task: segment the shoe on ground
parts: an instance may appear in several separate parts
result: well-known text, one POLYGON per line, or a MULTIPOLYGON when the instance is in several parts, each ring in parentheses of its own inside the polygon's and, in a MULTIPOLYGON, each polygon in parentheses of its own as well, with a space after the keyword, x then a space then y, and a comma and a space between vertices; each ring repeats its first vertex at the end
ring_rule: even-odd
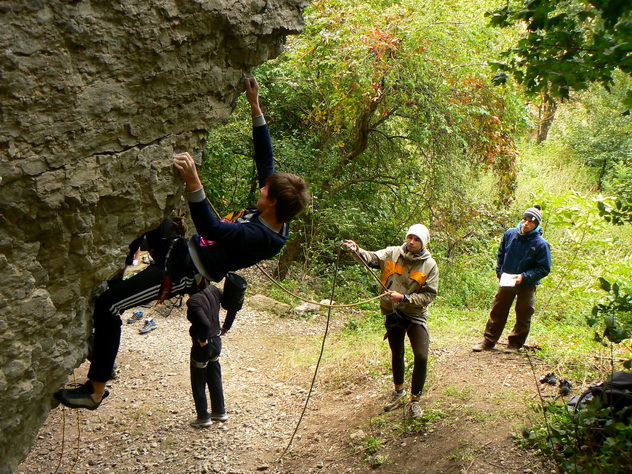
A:
POLYGON ((143 311, 135 311, 131 317, 127 319, 127 324, 132 324, 142 319, 144 314, 143 311))
POLYGON ((211 413, 210 419, 213 421, 215 421, 224 422, 228 420, 228 415, 225 413, 219 414, 211 413))
POLYGON ((394 390, 391 394, 389 399, 387 403, 384 407, 384 411, 387 412, 391 411, 397 408, 401 405, 406 402, 406 393, 405 389, 400 392, 394 390))
POLYGON ((92 394, 94 394, 94 390, 92 382, 88 381, 79 387, 72 389, 62 389, 56 392, 54 395, 57 400, 64 405, 70 408, 86 408, 90 410, 94 410, 98 408, 103 400, 110 394, 106 389, 101 400, 97 402, 93 399, 92 394))
POLYGON ((540 378, 540 383, 544 384, 548 384, 553 386, 557 385, 557 378, 555 374, 556 373, 548 373, 548 374, 540 378))
POLYGON ((411 418, 422 418, 424 414, 424 412, 420 405, 418 401, 411 401, 408 405, 408 412, 411 418))
POLYGON ((520 353, 520 349, 510 345, 509 345, 505 348, 504 353, 511 354, 516 354, 520 353))
POLYGON ((157 326, 156 322, 152 319, 147 319, 144 326, 139 331, 140 335, 141 334, 147 333, 157 328, 157 326))
POLYGON ((483 341, 474 345, 472 348, 472 351, 477 352, 487 351, 491 351, 494 347, 487 344, 487 343, 483 341))
POLYGON ((565 379, 561 379, 563 380, 560 380, 559 389, 560 394, 564 396, 569 395, 572 389, 572 384, 569 380, 565 379))
POLYGON ((196 418, 189 422, 191 426, 198 428, 208 427, 212 425, 212 421, 211 418, 206 419, 196 418))

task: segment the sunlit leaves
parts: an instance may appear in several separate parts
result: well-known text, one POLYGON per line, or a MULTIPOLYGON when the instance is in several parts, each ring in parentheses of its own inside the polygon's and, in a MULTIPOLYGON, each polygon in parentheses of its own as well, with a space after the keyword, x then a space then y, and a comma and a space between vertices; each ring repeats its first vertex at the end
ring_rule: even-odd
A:
POLYGON ((525 34, 515 45, 504 52, 507 62, 495 64, 496 68, 511 74, 530 91, 536 93, 543 92, 559 99, 568 99, 572 90, 583 90, 594 81, 608 87, 613 84, 613 71, 619 69, 628 74, 632 74, 632 7, 630 2, 620 1, 597 2, 586 0, 516 0, 506 2, 503 6, 488 13, 490 25, 505 28, 519 26, 525 27, 525 34))

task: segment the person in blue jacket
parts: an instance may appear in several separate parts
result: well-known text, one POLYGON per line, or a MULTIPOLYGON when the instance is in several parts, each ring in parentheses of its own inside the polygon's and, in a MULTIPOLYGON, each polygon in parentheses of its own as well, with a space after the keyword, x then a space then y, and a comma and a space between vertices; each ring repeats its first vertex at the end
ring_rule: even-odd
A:
POLYGON ((64 406, 95 410, 109 393, 105 387, 112 373, 120 342, 122 322, 120 316, 126 309, 183 294, 193 294, 203 289, 208 281, 221 281, 228 272, 248 267, 274 256, 282 249, 289 236, 289 222, 307 205, 308 195, 306 183, 301 177, 287 173, 275 172, 273 151, 268 128, 259 103, 259 86, 254 78, 245 78, 246 96, 251 108, 253 124, 253 137, 260 190, 260 195, 255 208, 243 210, 233 215, 231 219, 217 219, 213 213, 198 175, 195 162, 189 153, 179 153, 174 158, 174 165, 185 183, 191 216, 198 233, 188 240, 175 241, 163 265, 152 265, 132 277, 112 286, 96 299, 94 311, 94 346, 87 382, 76 389, 61 389, 54 395, 64 406))
POLYGON ((536 291, 541 279, 547 276, 551 270, 551 255, 549 243, 542 237, 543 231, 541 227, 542 217, 541 206, 535 205, 524 212, 521 222, 516 227, 506 230, 498 250, 496 272, 500 283, 491 308, 489 319, 486 326, 483 341, 473 346, 472 350, 476 352, 493 349, 498 341, 505 327, 511 307, 515 299, 516 322, 508 338, 508 343, 505 352, 516 353, 523 347, 530 331, 531 319, 535 311, 536 291))

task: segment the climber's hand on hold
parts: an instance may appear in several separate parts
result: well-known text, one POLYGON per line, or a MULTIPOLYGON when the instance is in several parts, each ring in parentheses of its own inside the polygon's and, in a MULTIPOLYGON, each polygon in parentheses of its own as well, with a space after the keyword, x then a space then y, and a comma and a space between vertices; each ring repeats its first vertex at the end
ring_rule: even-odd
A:
POLYGON ((180 153, 174 156, 174 165, 178 170, 182 179, 186 185, 186 191, 191 192, 196 191, 202 188, 202 184, 199 178, 194 160, 189 153, 185 152, 184 153, 180 153))
POLYGON ((250 105, 252 117, 263 115, 260 107, 259 98, 259 85, 254 77, 244 78, 244 82, 246 91, 246 97, 250 105))

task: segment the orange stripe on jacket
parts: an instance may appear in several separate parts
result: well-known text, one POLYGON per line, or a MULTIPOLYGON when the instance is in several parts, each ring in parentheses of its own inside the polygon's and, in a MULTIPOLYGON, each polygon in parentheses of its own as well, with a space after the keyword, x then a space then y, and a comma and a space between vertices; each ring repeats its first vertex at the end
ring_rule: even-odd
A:
POLYGON ((424 273, 415 271, 411 271, 409 277, 414 280, 418 282, 420 286, 424 285, 428 277, 428 275, 424 273))
POLYGON ((395 274, 402 275, 406 269, 402 266, 393 261, 387 261, 385 264, 384 269, 382 273, 382 284, 385 286, 388 279, 391 275, 395 274))

